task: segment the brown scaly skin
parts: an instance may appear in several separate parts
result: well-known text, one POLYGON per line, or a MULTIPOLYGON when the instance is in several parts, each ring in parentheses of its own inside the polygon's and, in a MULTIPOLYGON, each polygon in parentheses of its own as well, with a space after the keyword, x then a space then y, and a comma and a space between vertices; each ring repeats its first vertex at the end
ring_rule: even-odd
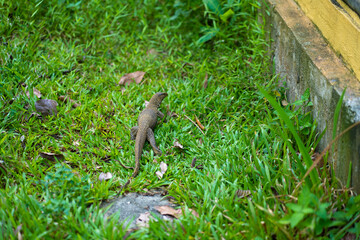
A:
POLYGON ((120 195, 122 191, 127 186, 133 178, 137 176, 140 166, 140 160, 144 144, 146 140, 148 140, 153 149, 156 154, 160 156, 162 153, 160 149, 156 145, 155 139, 153 131, 157 123, 157 117, 163 118, 164 114, 158 110, 162 101, 168 94, 166 93, 158 92, 150 99, 149 103, 145 109, 139 114, 138 121, 138 126, 133 127, 131 130, 131 139, 134 140, 135 138, 135 168, 133 173, 129 180, 123 186, 119 192, 120 195))

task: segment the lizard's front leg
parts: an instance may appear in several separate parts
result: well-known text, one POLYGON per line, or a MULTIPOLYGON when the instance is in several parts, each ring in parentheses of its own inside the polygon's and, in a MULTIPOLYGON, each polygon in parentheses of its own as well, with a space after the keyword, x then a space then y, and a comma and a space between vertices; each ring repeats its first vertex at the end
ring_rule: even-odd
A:
POLYGON ((160 111, 157 111, 157 116, 162 120, 164 118, 164 114, 160 111))
POLYGON ((156 145, 154 134, 151 128, 148 128, 147 133, 147 139, 152 147, 156 155, 161 156, 162 154, 162 152, 156 145))
POLYGON ((131 128, 131 133, 130 131, 131 139, 131 140, 135 140, 136 138, 136 137, 138 130, 139 127, 137 126, 135 126, 131 128))

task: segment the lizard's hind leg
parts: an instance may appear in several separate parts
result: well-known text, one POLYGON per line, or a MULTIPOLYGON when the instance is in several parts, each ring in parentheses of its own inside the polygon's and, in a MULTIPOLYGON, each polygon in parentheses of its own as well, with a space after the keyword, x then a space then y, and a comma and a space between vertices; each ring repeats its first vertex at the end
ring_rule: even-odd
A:
POLYGON ((161 156, 162 154, 162 152, 156 145, 154 134, 151 128, 150 127, 147 131, 147 139, 152 147, 156 155, 161 156))
POLYGON ((139 127, 137 126, 135 126, 131 128, 130 137, 131 135, 131 140, 135 140, 136 138, 136 137, 138 130, 139 127))

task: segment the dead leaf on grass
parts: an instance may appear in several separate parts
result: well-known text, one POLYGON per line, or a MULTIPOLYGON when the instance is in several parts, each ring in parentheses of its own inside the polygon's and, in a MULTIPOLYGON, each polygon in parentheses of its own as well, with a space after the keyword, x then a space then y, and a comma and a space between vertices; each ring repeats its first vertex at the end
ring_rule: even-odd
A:
POLYGON ((76 140, 75 142, 74 140, 72 144, 75 146, 80 146, 80 140, 76 140))
MULTIPOLYGON (((156 210, 160 212, 160 214, 164 215, 168 215, 172 216, 176 218, 180 218, 184 213, 183 213, 182 209, 174 209, 174 208, 170 206, 165 205, 163 206, 158 206, 154 207, 156 210)), ((189 209, 189 210, 193 216, 198 217, 199 217, 199 215, 195 210, 191 209, 189 209)))
POLYGON ((146 213, 141 213, 139 217, 136 220, 136 225, 139 227, 148 227, 149 225, 149 223, 151 216, 150 212, 144 212, 146 213))
POLYGON ((61 95, 63 96, 59 96, 58 99, 59 100, 65 103, 67 103, 69 100, 72 104, 72 107, 75 108, 80 106, 81 104, 76 102, 76 101, 72 99, 68 96, 61 95))
POLYGON ((195 167, 196 161, 196 157, 194 157, 192 161, 191 166, 192 168, 195 167))
POLYGON ((110 172, 105 173, 101 172, 103 173, 100 173, 99 177, 99 181, 102 181, 100 182, 111 179, 113 176, 110 172))
POLYGON ((289 103, 285 100, 283 100, 281 101, 282 105, 283 106, 287 106, 288 104, 289 103))
POLYGON ((180 209, 174 209, 173 207, 165 205, 166 206, 159 206, 153 207, 158 211, 159 211, 160 214, 164 215, 168 215, 172 216, 176 218, 179 218, 182 214, 182 210, 180 209))
POLYGON ((206 89, 208 85, 208 75, 206 72, 205 79, 203 84, 203 88, 206 89))
MULTIPOLYGON (((42 95, 40 91, 38 89, 34 88, 33 89, 33 93, 36 97, 40 99, 42 95)), ((28 91, 26 91, 26 95, 29 99, 30 97, 30 92, 28 91)))
POLYGON ((160 171, 157 171, 156 174, 160 180, 161 179, 162 179, 163 176, 167 170, 168 167, 166 163, 162 162, 160 164, 160 171))
POLYGON ((205 129, 205 128, 201 123, 197 117, 195 115, 195 119, 198 126, 203 130, 205 129))
POLYGON ((134 83, 139 84, 142 80, 146 72, 138 71, 135 72, 126 74, 120 78, 119 85, 126 85, 126 86, 133 82, 136 82, 134 83))
POLYGON ((240 198, 244 198, 249 196, 253 193, 249 190, 237 190, 235 194, 236 197, 240 198))
POLYGON ((174 145, 175 148, 184 149, 183 145, 178 142, 180 141, 176 140, 173 145, 174 145))
POLYGON ((44 152, 40 152, 39 154, 41 157, 52 161, 64 159, 64 156, 62 154, 50 153, 44 152))
POLYGON ((57 115, 57 107, 58 103, 56 101, 48 99, 41 99, 37 101, 36 100, 35 105, 36 111, 42 114, 44 117, 50 115, 57 115))

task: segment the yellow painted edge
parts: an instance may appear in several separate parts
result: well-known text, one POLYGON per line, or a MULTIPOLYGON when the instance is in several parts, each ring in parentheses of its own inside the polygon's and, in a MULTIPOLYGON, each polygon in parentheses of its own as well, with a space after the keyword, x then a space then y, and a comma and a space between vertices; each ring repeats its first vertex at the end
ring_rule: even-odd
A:
POLYGON ((360 80, 360 19, 351 16, 342 9, 336 6, 329 0, 297 0, 298 4, 305 13, 319 29, 323 35, 337 53, 337 54, 341 56, 345 62, 354 72, 359 82, 360 80))

